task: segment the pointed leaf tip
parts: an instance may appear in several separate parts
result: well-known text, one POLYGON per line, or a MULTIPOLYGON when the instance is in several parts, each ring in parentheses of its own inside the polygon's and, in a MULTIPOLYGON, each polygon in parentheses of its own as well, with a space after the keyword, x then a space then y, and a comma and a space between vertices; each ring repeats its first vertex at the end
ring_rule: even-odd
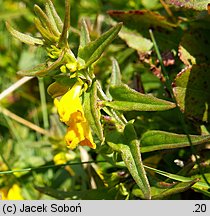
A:
POLYGON ((84 67, 86 68, 100 58, 100 57, 109 44, 114 40, 120 30, 122 26, 122 23, 119 23, 113 27, 103 34, 97 39, 96 40, 89 43, 83 47, 80 47, 79 51, 78 52, 78 57, 84 60, 85 62, 85 63, 84 67))
POLYGON ((82 19, 81 25, 81 29, 80 42, 80 48, 81 48, 87 45, 90 41, 90 37, 87 25, 85 19, 82 19))
MULTIPOLYGON (((164 131, 152 130, 148 131, 143 134, 140 141, 141 145, 141 149, 142 153, 155 151, 159 150, 170 149, 181 148, 185 147, 190 146, 189 141, 186 134, 178 134, 164 131)), ((210 135, 190 135, 191 141, 192 141, 192 145, 200 145, 208 143, 210 139, 210 135)))
POLYGON ((22 42, 30 45, 43 45, 43 41, 40 39, 33 37, 29 35, 24 34, 16 30, 7 22, 6 21, 6 25, 7 29, 12 35, 13 36, 17 39, 18 39, 22 42))
POLYGON ((62 32, 63 27, 63 23, 54 6, 51 0, 47 0, 47 3, 49 7, 51 14, 53 18, 60 33, 62 32))

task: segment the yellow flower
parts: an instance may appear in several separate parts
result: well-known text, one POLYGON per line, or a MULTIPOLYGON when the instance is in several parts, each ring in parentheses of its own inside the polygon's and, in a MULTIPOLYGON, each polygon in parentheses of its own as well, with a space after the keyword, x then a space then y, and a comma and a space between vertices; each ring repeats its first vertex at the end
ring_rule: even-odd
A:
POLYGON ((75 159, 75 154, 73 152, 69 153, 71 152, 66 153, 68 152, 61 152, 57 153, 54 157, 53 160, 56 165, 63 164, 67 163, 70 159, 71 160, 75 159))
POLYGON ((80 94, 81 86, 82 85, 76 84, 60 99, 60 101, 56 98, 54 101, 55 106, 57 107, 60 118, 61 121, 68 125, 70 124, 70 121, 80 121, 82 120, 83 110, 80 100, 79 96, 80 94))
POLYGON ((69 126, 66 133, 65 138, 67 145, 70 149, 75 149, 79 144, 83 146, 88 146, 94 149, 97 147, 93 141, 93 140, 89 125, 84 115, 84 113, 82 105, 79 97, 80 95, 81 87, 80 83, 76 83, 60 100, 56 99, 54 101, 55 106, 57 107, 60 118, 60 120, 69 126))
POLYGON ((21 194, 21 188, 16 184, 14 184, 8 191, 8 193, 6 189, 1 189, 0 192, 0 199, 5 200, 24 200, 24 199, 21 194))
POLYGON ((0 200, 6 200, 7 198, 7 191, 4 187, 3 189, 0 189, 0 200))
POLYGON ((75 149, 77 146, 79 144, 83 146, 89 146, 89 147, 94 149, 96 148, 96 144, 93 141, 92 135, 90 129, 90 128, 85 118, 83 122, 76 123, 72 122, 69 126, 67 132, 65 136, 65 138, 67 145, 70 149, 75 149))

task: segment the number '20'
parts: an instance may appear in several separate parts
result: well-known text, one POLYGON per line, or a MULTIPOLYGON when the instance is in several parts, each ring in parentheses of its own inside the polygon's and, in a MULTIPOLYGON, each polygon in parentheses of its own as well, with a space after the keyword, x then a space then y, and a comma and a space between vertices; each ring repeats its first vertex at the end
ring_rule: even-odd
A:
POLYGON ((206 204, 195 204, 195 207, 197 207, 195 211, 193 212, 206 212, 206 204))

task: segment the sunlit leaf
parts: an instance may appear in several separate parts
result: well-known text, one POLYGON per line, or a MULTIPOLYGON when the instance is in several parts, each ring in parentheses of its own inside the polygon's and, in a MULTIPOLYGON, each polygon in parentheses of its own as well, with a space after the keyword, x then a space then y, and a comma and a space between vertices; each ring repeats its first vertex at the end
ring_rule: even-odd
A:
POLYGON ((140 33, 126 29, 125 27, 120 31, 119 36, 121 38, 125 41, 126 41, 127 45, 132 48, 142 53, 147 52, 153 47, 153 43, 148 39, 143 37, 140 33))
POLYGON ((62 21, 58 18, 60 18, 57 13, 52 2, 49 0, 48 0, 46 4, 45 5, 46 13, 52 28, 53 28, 53 30, 55 34, 55 35, 59 36, 61 32, 62 31, 59 31, 60 26, 62 23, 62 21), (60 21, 58 24, 58 20, 60 21))
MULTIPOLYGON (((129 152, 130 151, 135 164, 135 168, 137 169, 138 175, 139 176, 136 176, 137 183, 141 190, 142 190, 145 199, 150 199, 151 195, 150 186, 147 178, 146 173, 144 169, 141 157, 140 145, 132 122, 129 122, 126 126, 124 130, 124 134, 126 143, 128 143, 129 148, 129 152)), ((131 166, 129 163, 127 152, 123 152, 125 153, 122 153, 122 158, 124 158, 124 162, 127 161, 127 166, 131 166)), ((131 167, 130 167, 130 169, 134 169, 131 167)))
MULTIPOLYGON (((176 49, 178 46, 179 40, 181 36, 181 33, 180 29, 173 24, 168 22, 165 17, 155 12, 145 10, 121 11, 116 10, 112 11, 108 11, 108 13, 112 18, 118 22, 123 22, 123 25, 129 29, 137 32, 142 36, 141 40, 144 42, 144 46, 148 49, 151 45, 151 39, 149 33, 149 29, 152 29, 156 39, 158 46, 159 46, 161 51, 164 50, 176 49), (170 38, 170 40, 167 39, 170 38)), ((135 35, 135 32, 132 33, 135 35)))
POLYGON ((51 33, 55 36, 59 36, 60 35, 54 23, 52 23, 51 15, 49 18, 42 9, 37 5, 35 5, 34 8, 34 10, 37 16, 41 22, 44 28, 45 28, 51 33))
MULTIPOLYGON (((61 32, 62 32, 63 27, 63 23, 56 11, 54 6, 51 0, 47 0, 47 4, 48 4, 51 15, 52 15, 57 27, 60 33, 61 32)), ((49 10, 47 9, 46 9, 47 11, 49 10)))
POLYGON ((81 48, 87 45, 90 41, 90 37, 87 25, 84 19, 82 19, 81 25, 81 29, 80 42, 80 46, 81 48))
POLYGON ((8 30, 14 37, 18 39, 22 42, 30 45, 43 45, 43 41, 41 39, 35 38, 29 35, 24 34, 16 30, 10 26, 8 22, 6 22, 6 25, 8 30))
POLYGON ((189 117, 200 121, 204 121, 208 122, 210 117, 210 108, 209 110, 210 102, 210 76, 209 69, 210 71, 210 66, 208 65, 202 64, 204 65, 194 65, 191 67, 189 67, 178 74, 176 78, 173 86, 174 86, 173 90, 178 104, 183 112, 189 117))
POLYGON ((41 21, 37 18, 35 18, 34 21, 34 23, 37 29, 40 33, 45 41, 46 44, 46 42, 50 44, 50 43, 55 42, 58 40, 58 39, 59 38, 54 35, 42 25, 41 21))
POLYGON ((120 153, 125 164, 134 179, 144 195, 143 194, 144 199, 150 199, 151 195, 150 194, 150 187, 143 166, 141 158, 139 141, 137 139, 135 131, 133 127, 132 123, 128 123, 126 127, 125 126, 124 134, 116 130, 113 130, 107 131, 106 136, 106 140, 108 144, 113 150, 118 152, 120 153))
POLYGON ((48 87, 47 91, 49 95, 53 98, 61 96, 67 92, 69 88, 70 89, 77 81, 77 79, 75 78, 71 78, 71 79, 67 76, 56 76, 55 78, 56 82, 54 82, 48 86, 48 87))
POLYGON ((53 82, 53 83, 49 85, 47 91, 49 95, 53 98, 55 98, 63 95, 68 91, 69 87, 70 86, 66 86, 59 84, 61 83, 55 82, 53 82))
MULTIPOLYGON (((160 170, 146 166, 144 166, 146 170, 147 169, 153 171, 158 174, 174 180, 182 182, 190 182, 194 180, 196 178, 190 177, 186 177, 179 175, 170 173, 160 170)), ((195 190, 197 190, 202 193, 210 197, 210 193, 209 191, 210 187, 209 186, 204 180, 205 179, 199 179, 201 180, 197 182, 191 187, 195 190)), ((199 176, 200 178, 202 177, 200 176, 199 176)))
POLYGON ((210 1, 208 0, 192 0, 194 1, 190 0, 166 0, 166 3, 174 5, 178 7, 184 7, 197 10, 207 10, 207 6, 209 2, 210 4, 210 1))
POLYGON ((122 80, 122 78, 118 62, 117 61, 115 58, 112 58, 112 72, 110 80, 110 86, 120 85, 122 80))
POLYGON ((80 48, 78 52, 78 57, 82 59, 85 63, 84 67, 87 67, 94 62, 101 56, 103 52, 107 47, 114 39, 116 37, 122 26, 122 23, 119 23, 106 32, 97 39, 96 40, 89 43, 85 46, 80 48))
POLYGON ((109 86, 108 86, 106 94, 109 99, 113 98, 112 97, 110 94, 109 89, 111 86, 120 85, 122 81, 122 78, 120 68, 117 60, 113 57, 112 60, 112 71, 110 79, 109 86))
POLYGON ((188 66, 194 64, 196 64, 196 59, 184 48, 181 44, 179 47, 179 56, 181 60, 184 64, 188 66))
MULTIPOLYGON (((168 149, 179 148, 183 147, 190 146, 189 141, 187 137, 187 135, 181 134, 177 134, 163 131, 159 131, 151 130, 153 131, 148 131, 143 134, 140 141, 141 145, 141 152, 149 152, 159 150, 168 149)), ((190 135, 191 140, 193 145, 199 145, 206 144, 210 142, 210 136, 208 135, 204 136, 194 135, 190 135)))
MULTIPOLYGON (((169 196, 179 193, 183 192, 189 189, 197 182, 198 182, 198 179, 193 180, 188 182, 179 182, 171 184, 167 183, 161 182, 157 185, 156 186, 152 186, 151 189, 152 199, 158 200, 162 199, 166 199, 170 197, 169 196)), ((134 195, 138 197, 143 198, 143 196, 142 191, 136 188, 132 190, 133 195, 134 195)))
POLYGON ((111 86, 109 90, 111 95, 113 99, 113 101, 108 102, 104 102, 104 105, 111 107, 118 110, 126 111, 130 111, 134 110, 139 111, 161 111, 171 109, 175 107, 175 104, 171 102, 160 99, 157 98, 151 95, 148 95, 140 93, 130 88, 126 85, 124 84, 120 84, 122 85, 111 86))
POLYGON ((64 54, 66 52, 62 52, 60 56, 57 60, 50 64, 48 62, 38 65, 35 67, 31 69, 27 70, 21 70, 17 72, 19 75, 26 76, 44 76, 46 75, 51 76, 56 74, 57 72, 54 70, 56 69, 61 65, 63 60, 64 54))

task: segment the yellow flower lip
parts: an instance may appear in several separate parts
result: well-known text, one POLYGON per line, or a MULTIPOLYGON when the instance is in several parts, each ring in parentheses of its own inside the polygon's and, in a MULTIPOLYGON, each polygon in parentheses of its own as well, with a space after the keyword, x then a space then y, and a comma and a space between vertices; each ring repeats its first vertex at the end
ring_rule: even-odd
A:
POLYGON ((83 107, 79 98, 82 86, 79 82, 77 82, 60 100, 56 99, 54 101, 55 106, 57 107, 60 118, 61 121, 65 123, 68 127, 67 132, 65 136, 66 144, 67 142, 67 147, 71 149, 75 149, 79 144, 83 146, 88 146, 91 148, 95 149, 96 145, 93 140, 91 132, 90 127, 84 115, 83 107))
POLYGON ((83 146, 89 146, 89 147, 94 149, 96 148, 96 144, 93 141, 92 135, 90 129, 90 128, 87 121, 77 123, 73 122, 72 123, 68 128, 67 131, 65 138, 67 145, 67 147, 71 149, 75 149, 77 146, 79 144, 83 146))

